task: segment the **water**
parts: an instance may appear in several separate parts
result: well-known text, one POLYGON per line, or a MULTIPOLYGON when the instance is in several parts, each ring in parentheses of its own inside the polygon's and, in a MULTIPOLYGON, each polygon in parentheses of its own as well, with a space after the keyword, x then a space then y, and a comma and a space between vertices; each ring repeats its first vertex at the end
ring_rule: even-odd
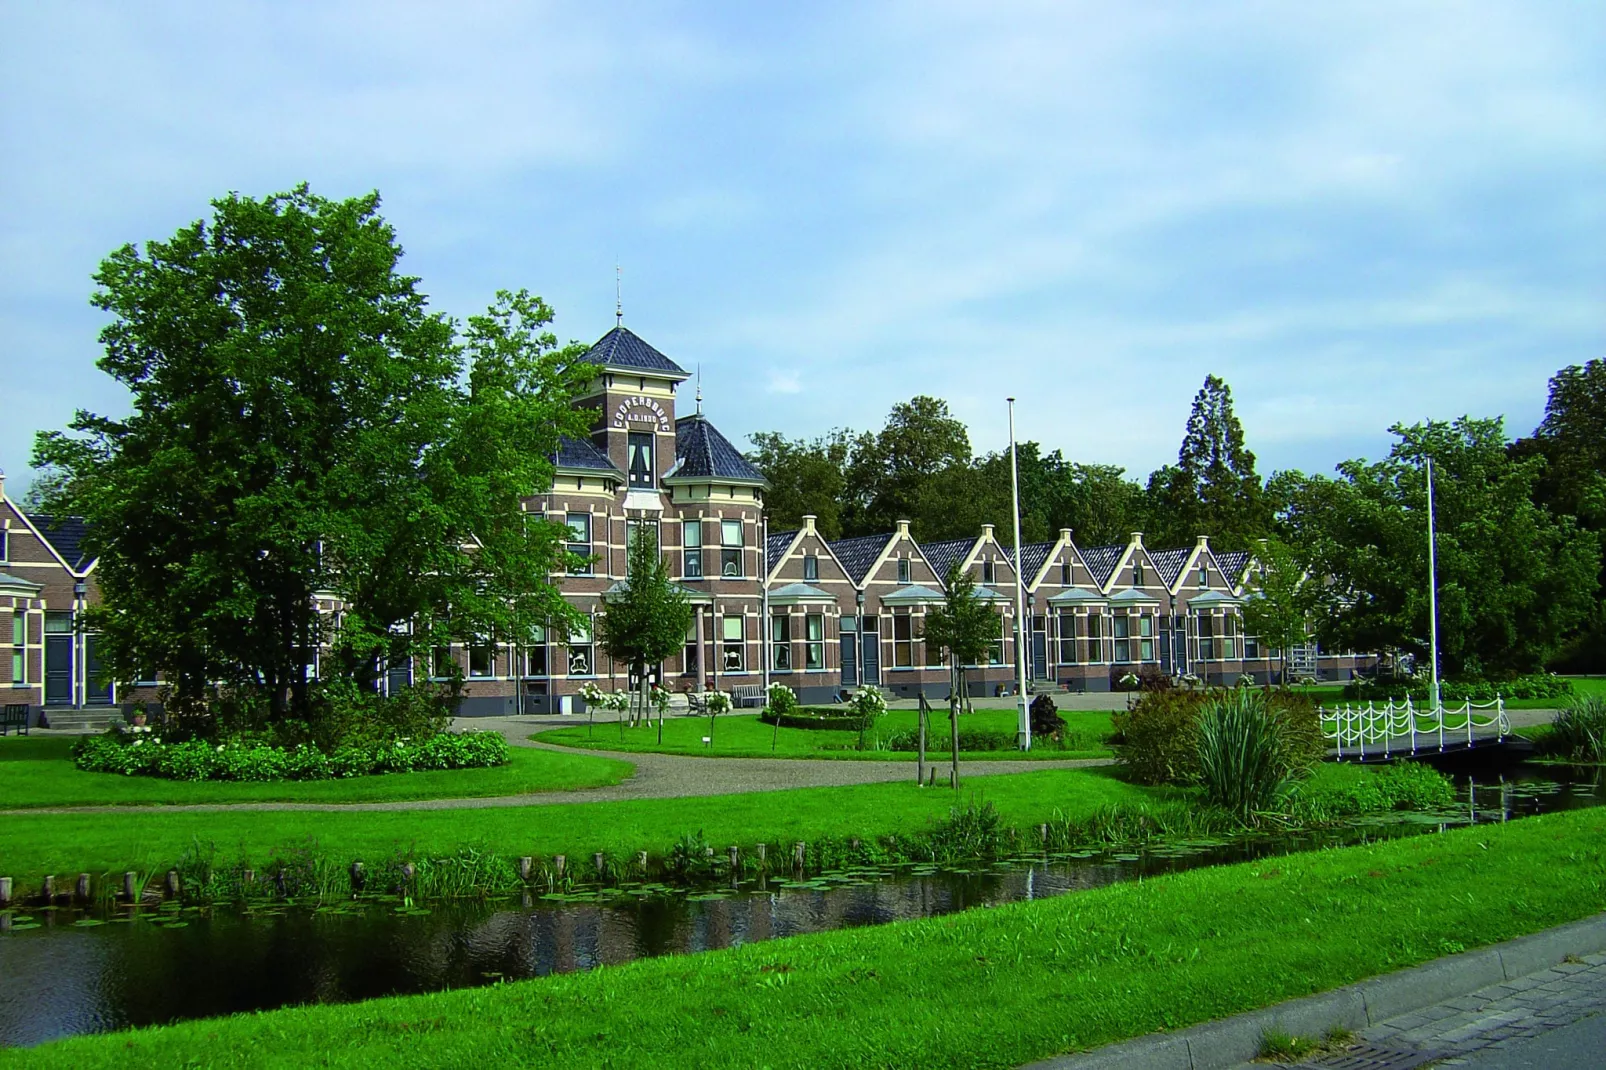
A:
POLYGON ((887 870, 854 870, 804 882, 748 881, 735 888, 677 891, 649 885, 556 901, 536 897, 439 903, 411 910, 393 899, 365 900, 331 907, 289 906, 79 911, 64 908, 16 911, 0 939, 0 1045, 30 1045, 59 1037, 309 1002, 338 1002, 491 983, 620 963, 641 957, 708 950, 792 935, 950 913, 974 907, 1052 896, 1171 871, 1345 843, 1428 832, 1476 821, 1501 821, 1542 812, 1606 803, 1606 785, 1556 769, 1524 768, 1463 776, 1456 811, 1389 821, 1374 819, 1340 830, 1011 860, 962 871, 910 866, 887 870))

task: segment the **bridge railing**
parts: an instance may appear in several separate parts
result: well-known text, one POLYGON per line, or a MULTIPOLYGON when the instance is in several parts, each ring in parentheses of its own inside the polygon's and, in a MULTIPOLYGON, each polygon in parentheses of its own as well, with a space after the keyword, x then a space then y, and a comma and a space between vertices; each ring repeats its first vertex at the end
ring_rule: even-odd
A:
POLYGON ((1474 747, 1479 731, 1493 730, 1493 742, 1499 742, 1512 733, 1502 698, 1498 695, 1492 702, 1478 703, 1467 701, 1457 706, 1418 709, 1408 696, 1400 704, 1391 699, 1382 705, 1372 702, 1318 708, 1323 736, 1335 746, 1338 758, 1346 757, 1346 750, 1364 760, 1369 753, 1387 758, 1409 741, 1409 752, 1414 755, 1423 747, 1432 747, 1442 751, 1449 744, 1459 744, 1464 736, 1466 747, 1474 747))

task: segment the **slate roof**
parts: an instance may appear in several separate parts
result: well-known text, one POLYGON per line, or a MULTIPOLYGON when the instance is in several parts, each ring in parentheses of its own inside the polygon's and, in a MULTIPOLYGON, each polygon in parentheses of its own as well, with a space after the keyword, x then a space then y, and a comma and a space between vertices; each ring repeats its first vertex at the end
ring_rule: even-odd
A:
POLYGON ((664 479, 712 479, 752 483, 768 486, 764 476, 701 414, 676 419, 676 464, 665 475, 664 479))
POLYGON ((1191 548, 1150 551, 1149 555, 1166 587, 1173 587, 1192 552, 1191 548))
POLYGON ((1225 574, 1228 582, 1235 586, 1241 582, 1250 559, 1250 554, 1245 551, 1232 551, 1215 554, 1216 560, 1225 574))
POLYGON ((976 539, 959 539, 932 543, 920 544, 920 551, 932 568, 939 582, 945 584, 949 570, 955 562, 961 561, 975 544, 976 539))
POLYGON ((1101 586, 1106 583, 1114 571, 1127 547, 1123 544, 1090 548, 1082 551, 1082 558, 1088 566, 1096 582, 1101 586))
MULTIPOLYGON (((1056 543, 1036 543, 1024 545, 1023 550, 1024 570, 1021 574, 1027 584, 1034 581, 1052 552, 1056 543)), ((1010 550, 1009 555, 1012 565, 1014 562, 1014 553, 1010 550)))
POLYGON ((560 437, 559 445, 553 456, 555 467, 564 468, 608 471, 623 477, 623 473, 614 465, 602 451, 598 449, 588 440, 572 438, 566 435, 560 437))
POLYGON ((887 533, 840 540, 829 543, 831 550, 857 585, 862 582, 887 544, 895 537, 895 533, 887 533))
POLYGON ((769 534, 766 547, 766 573, 775 569, 798 534, 797 530, 769 534))
POLYGON ((56 518, 48 514, 29 514, 28 519, 68 564, 73 571, 81 571, 93 561, 82 550, 82 543, 87 532, 87 523, 80 517, 56 518))
POLYGON ((684 378, 690 375, 681 367, 629 330, 619 325, 607 332, 581 359, 581 361, 611 368, 625 368, 634 370, 671 373, 684 378))

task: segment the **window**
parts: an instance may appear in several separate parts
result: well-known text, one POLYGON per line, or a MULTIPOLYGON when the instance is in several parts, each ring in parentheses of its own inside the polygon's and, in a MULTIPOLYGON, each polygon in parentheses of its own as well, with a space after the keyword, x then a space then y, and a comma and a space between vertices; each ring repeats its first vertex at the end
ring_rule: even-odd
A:
POLYGON ((811 553, 804 557, 803 568, 803 577, 805 581, 817 581, 819 577, 818 559, 817 555, 811 553))
POLYGON ((12 616, 12 651, 11 682, 16 683, 25 682, 26 647, 26 614, 22 611, 15 611, 12 616))
POLYGON ((1004 663, 1004 635, 1008 626, 1003 614, 998 613, 998 636, 991 645, 988 652, 989 664, 1000 665, 1004 663))
POLYGON ((1198 638, 1198 655, 1200 659, 1209 660, 1216 658, 1216 646, 1214 638, 1215 633, 1213 616, 1207 612, 1199 612, 1196 617, 1196 634, 1198 638))
POLYGON ((806 655, 805 668, 811 672, 825 669, 824 653, 823 614, 808 614, 805 619, 806 655))
POLYGON ((741 578, 743 574, 742 548, 743 544, 743 526, 741 520, 723 520, 721 524, 721 578, 741 578))
POLYGON ((590 620, 586 619, 581 621, 569 634, 567 647, 568 651, 568 659, 567 672, 569 676, 589 676, 594 674, 594 662, 590 620))
POLYGON ((892 619, 893 663, 895 667, 910 667, 914 666, 912 616, 907 613, 894 614, 892 619))
POLYGON ((911 582, 911 566, 910 559, 906 558, 899 558, 897 562, 897 576, 898 582, 906 584, 911 582))
POLYGON ((1226 659, 1234 659, 1237 655, 1237 648, 1238 619, 1235 614, 1229 613, 1224 615, 1225 634, 1222 640, 1222 657, 1226 659))
POLYGON ((591 513, 568 513, 566 519, 570 534, 567 549, 569 553, 585 560, 571 564, 570 575, 592 575, 591 521, 591 513))
POLYGON ((686 520, 683 524, 683 576, 687 579, 703 579, 702 554, 702 522, 698 520, 686 520))
POLYGON ((1095 663, 1104 661, 1102 645, 1103 619, 1102 613, 1095 612, 1086 616, 1086 633, 1084 641, 1085 662, 1095 663))
POLYGON ((434 648, 431 653, 431 674, 433 678, 444 679, 453 675, 454 663, 450 648, 445 646, 434 648))
POLYGON ((652 488, 655 484, 653 458, 654 436, 651 432, 629 432, 627 440, 627 472, 630 486, 652 488))
POLYGON ((1141 562, 1134 560, 1133 567, 1133 587, 1140 587, 1144 585, 1145 581, 1145 575, 1143 566, 1141 562))
POLYGON ((73 629, 72 613, 68 611, 60 612, 46 612, 44 623, 44 632, 48 634, 62 634, 71 633, 73 629))
POLYGON ((744 618, 740 616, 727 616, 722 618, 722 672, 743 672, 745 665, 744 646, 744 618))
POLYGON ((982 583, 989 585, 996 583, 996 566, 994 561, 990 558, 982 562, 982 583))
POLYGON ((494 669, 494 654, 491 646, 482 641, 470 646, 469 653, 469 676, 481 678, 492 677, 494 669))
POLYGON ((792 667, 791 634, 789 614, 781 613, 771 616, 772 669, 779 671, 790 671, 792 667))
POLYGON ((656 551, 659 536, 658 529, 658 521, 654 519, 627 519, 626 524, 627 545, 626 560, 627 578, 628 574, 630 556, 628 548, 634 545, 635 539, 644 537, 650 540, 652 546, 656 551))
POLYGON ((544 677, 548 675, 548 653, 546 645, 546 630, 541 627, 536 627, 532 636, 532 643, 524 649, 524 677, 544 677))
POLYGON ((1243 640, 1243 655, 1245 659, 1253 660, 1262 657, 1258 638, 1246 636, 1243 640))
POLYGON ((1060 568, 1060 584, 1067 587, 1072 584, 1072 568, 1071 563, 1067 560, 1062 560, 1060 568))
POLYGON ((686 633, 683 667, 686 675, 695 676, 699 673, 701 646, 697 620, 695 619, 688 625, 686 633))
POLYGON ((1059 663, 1064 664, 1075 664, 1078 660, 1076 647, 1077 617, 1073 610, 1059 610, 1058 615, 1059 639, 1059 663))
POLYGON ((9 528, 0 528, 0 563, 9 562, 9 528))
POLYGON ((1208 589, 1210 585, 1209 573, 1207 567, 1201 565, 1198 571, 1197 586, 1200 590, 1208 589))
POLYGON ((1130 662, 1130 619, 1125 613, 1116 615, 1113 619, 1114 657, 1115 662, 1130 662))

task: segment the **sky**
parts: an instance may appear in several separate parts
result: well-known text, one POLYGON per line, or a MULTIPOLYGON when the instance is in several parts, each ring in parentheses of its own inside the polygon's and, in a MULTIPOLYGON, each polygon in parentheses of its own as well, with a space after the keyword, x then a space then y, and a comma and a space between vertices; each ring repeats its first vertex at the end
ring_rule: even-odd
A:
POLYGON ((592 342, 613 325, 617 266, 626 325, 702 379, 707 415, 740 447, 755 430, 811 437, 835 427, 878 428, 892 405, 922 392, 947 399, 981 452, 1007 445, 1007 396, 1016 396, 1016 433, 1079 461, 1124 465, 1136 477, 1174 459, 1192 399, 1207 372, 1225 377, 1263 474, 1386 454, 1391 423, 1503 414, 1513 436, 1532 431, 1556 369, 1606 355, 1606 14, 1595 0, 1432 3, 743 3, 91 3, 0 0, 0 465, 22 491, 35 431, 64 426, 77 408, 119 415, 127 396, 94 366, 105 315, 88 304, 97 263, 122 244, 169 237, 229 190, 260 197, 304 182, 329 198, 376 190, 432 306, 460 318, 483 310, 499 288, 529 288, 554 306, 559 338, 592 342))

